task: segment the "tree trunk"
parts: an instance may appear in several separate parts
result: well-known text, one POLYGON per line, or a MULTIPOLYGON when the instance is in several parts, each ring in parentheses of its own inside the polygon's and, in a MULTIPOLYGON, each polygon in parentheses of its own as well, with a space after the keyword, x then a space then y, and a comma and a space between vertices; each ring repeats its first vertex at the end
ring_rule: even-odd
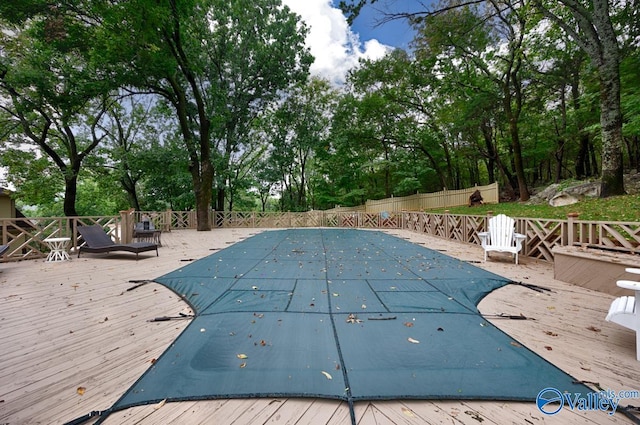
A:
POLYGON ((622 114, 620 100, 620 88, 619 65, 616 53, 615 57, 604 56, 606 63, 599 67, 600 85, 601 114, 600 118, 602 143, 603 147, 602 156, 601 198, 625 194, 623 177, 622 132, 622 114))
POLYGON ((127 194, 127 197, 129 201, 129 205, 137 211, 140 211, 141 209, 138 196, 137 197, 136 184, 135 182, 127 172, 120 180, 122 186, 127 194))
POLYGON ((510 133, 512 141, 513 156, 514 172, 515 170, 519 191, 519 197, 520 201, 527 201, 530 197, 526 181, 526 177, 524 171, 524 167, 522 157, 521 146, 519 138, 519 132, 517 120, 511 113, 510 119, 510 133))
POLYGON ((63 205, 64 211, 65 216, 78 216, 77 212, 75 208, 75 204, 77 196, 77 173, 73 173, 73 175, 69 176, 65 176, 65 193, 63 205))
POLYGON ((192 165, 191 170, 196 206, 197 230, 200 231, 211 231, 211 225, 209 217, 209 213, 211 202, 211 189, 213 182, 213 168, 208 160, 206 161, 200 161, 199 167, 196 165, 192 165))
POLYGON ((493 141, 493 134, 492 127, 486 119, 482 124, 481 127, 486 149, 487 163, 487 168, 489 183, 492 183, 496 181, 495 173, 496 159, 497 155, 495 147, 493 141))

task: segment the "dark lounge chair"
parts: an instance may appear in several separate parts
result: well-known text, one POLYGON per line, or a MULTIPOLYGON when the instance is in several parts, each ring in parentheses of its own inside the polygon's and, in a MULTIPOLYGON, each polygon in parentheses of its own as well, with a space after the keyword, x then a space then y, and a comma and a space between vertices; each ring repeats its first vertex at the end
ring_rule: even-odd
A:
POLYGON ((139 242, 127 244, 116 244, 104 231, 100 225, 92 225, 90 226, 78 226, 78 231, 85 241, 85 245, 80 246, 78 253, 78 258, 82 252, 89 253, 107 253, 117 251, 125 251, 135 253, 137 258, 139 253, 149 251, 155 250, 158 257, 158 245, 154 243, 144 242, 139 242))

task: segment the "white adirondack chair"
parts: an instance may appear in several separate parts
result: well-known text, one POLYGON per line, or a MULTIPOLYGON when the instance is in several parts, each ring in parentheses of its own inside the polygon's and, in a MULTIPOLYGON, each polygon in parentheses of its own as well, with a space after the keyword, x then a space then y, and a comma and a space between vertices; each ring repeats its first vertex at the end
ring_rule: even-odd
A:
MULTIPOLYGON (((630 329, 636 333, 636 357, 639 362, 640 360, 640 282, 628 280, 618 280, 617 286, 635 291, 635 296, 622 296, 613 300, 605 320, 612 322, 630 329)), ((640 269, 634 268, 627 268, 626 271, 630 273, 640 274, 640 269)))
POLYGON ((479 232, 478 235, 481 240, 481 245, 484 250, 484 259, 485 263, 489 252, 493 251, 504 252, 511 252, 515 257, 515 264, 518 264, 518 254, 522 247, 522 242, 526 239, 525 235, 515 232, 515 221, 511 218, 503 214, 500 214, 489 219, 488 228, 488 232, 479 232))

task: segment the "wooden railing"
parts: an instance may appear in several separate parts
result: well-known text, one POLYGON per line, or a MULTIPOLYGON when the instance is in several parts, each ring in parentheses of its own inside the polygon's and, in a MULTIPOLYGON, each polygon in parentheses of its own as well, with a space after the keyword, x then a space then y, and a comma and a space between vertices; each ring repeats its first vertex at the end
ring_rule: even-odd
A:
POLYGON ((109 234, 114 241, 118 242, 122 241, 122 217, 113 216, 109 217, 97 216, 93 217, 57 217, 35 218, 0 219, 0 239, 2 244, 9 244, 9 249, 1 261, 14 261, 47 257, 49 246, 43 241, 48 238, 59 237, 67 237, 71 239, 70 249, 75 250, 81 242, 78 237, 77 226, 98 224, 109 234))
MULTIPOLYGON (((442 214, 432 214, 421 212, 378 213, 350 211, 314 211, 297 213, 287 212, 217 212, 211 211, 211 220, 215 228, 279 228, 320 227, 402 229, 459 242, 479 245, 478 232, 485 231, 489 216, 442 214)), ((0 240, 2 244, 10 244, 10 248, 1 261, 6 261, 41 258, 47 255, 48 247, 43 241, 48 237, 66 236, 71 238, 71 249, 76 250, 81 242, 76 230, 78 225, 100 224, 115 242, 131 242, 134 224, 146 216, 153 221, 156 228, 165 231, 196 228, 196 215, 193 211, 181 212, 172 211, 158 212, 123 211, 119 216, 103 217, 65 217, 0 219, 0 240)), ((522 255, 553 262, 553 247, 558 246, 586 246, 633 254, 640 254, 640 222, 579 221, 576 216, 569 216, 566 220, 526 218, 515 218, 517 232, 525 234, 526 238, 522 255)))

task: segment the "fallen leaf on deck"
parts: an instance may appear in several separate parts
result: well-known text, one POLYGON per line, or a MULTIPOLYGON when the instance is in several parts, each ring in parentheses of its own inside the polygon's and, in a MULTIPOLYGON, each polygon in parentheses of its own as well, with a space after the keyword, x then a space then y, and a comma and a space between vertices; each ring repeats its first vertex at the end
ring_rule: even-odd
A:
POLYGON ((558 334, 554 332, 550 331, 545 331, 544 333, 547 335, 555 337, 559 335, 558 334))
POLYGON ((332 380, 332 376, 327 372, 325 371, 320 372, 329 380, 332 380))
POLYGON ((419 344, 420 342, 417 340, 410 337, 409 336, 408 341, 411 343, 415 344, 419 344))
POLYGON ((77 394, 83 396, 86 390, 86 388, 84 387, 78 387, 76 391, 77 391, 77 394))
POLYGON ((153 406, 154 410, 157 410, 161 408, 165 405, 166 401, 166 399, 163 399, 162 401, 157 404, 153 406))
POLYGON ((601 329, 599 328, 597 328, 593 326, 589 326, 588 328, 587 326, 587 329, 592 331, 595 332, 601 332, 601 329))
POLYGON ((415 416, 413 412, 409 409, 405 407, 402 407, 402 413, 408 417, 414 418, 415 416))
POLYGON ((544 348, 549 351, 552 351, 553 350, 551 346, 545 346, 544 348))
POLYGON ((152 358, 150 361, 151 364, 155 364, 157 360, 156 358, 152 358))
POLYGON ((465 414, 469 415, 474 419, 480 422, 483 422, 484 420, 480 415, 478 412, 472 411, 465 411, 465 414))

